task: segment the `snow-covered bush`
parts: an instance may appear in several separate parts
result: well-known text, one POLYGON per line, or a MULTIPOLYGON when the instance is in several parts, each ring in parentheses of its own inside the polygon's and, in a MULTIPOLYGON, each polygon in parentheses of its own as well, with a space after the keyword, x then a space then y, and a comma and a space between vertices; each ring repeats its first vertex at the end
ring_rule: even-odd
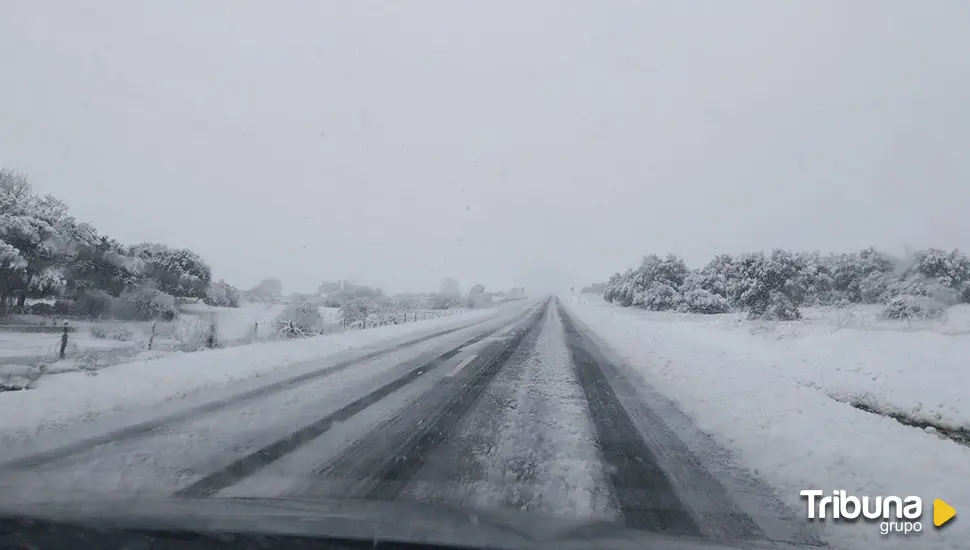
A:
POLYGON ((111 336, 112 339, 118 341, 131 341, 134 337, 134 333, 130 328, 126 327, 119 327, 112 331, 111 336))
POLYGON ((660 310, 675 309, 680 300, 678 291, 690 274, 690 270, 682 260, 671 254, 662 259, 656 255, 647 255, 636 270, 631 269, 623 274, 614 274, 607 283, 604 292, 604 300, 626 307, 634 306, 660 310))
POLYGON ((288 337, 322 334, 324 327, 324 319, 316 302, 306 301, 298 301, 290 304, 276 317, 275 322, 281 334, 288 337))
POLYGON ((818 252, 804 252, 796 255, 797 272, 789 284, 789 290, 795 303, 810 305, 827 305, 833 303, 836 299, 833 292, 834 282, 830 268, 818 252))
POLYGON ((827 258, 828 268, 832 276, 833 286, 832 290, 835 299, 844 298, 853 303, 879 303, 885 299, 885 289, 898 277, 895 273, 900 262, 896 258, 872 248, 868 248, 857 253, 832 255, 827 258))
POLYGON ((369 315, 375 312, 379 309, 376 303, 372 300, 365 298, 355 298, 348 301, 341 308, 339 312, 340 318, 344 326, 349 327, 359 327, 363 328, 369 315))
POLYGON ((634 269, 630 269, 622 274, 617 273, 611 277, 607 285, 607 289, 604 293, 604 299, 609 302, 625 307, 632 306, 637 292, 635 288, 633 279, 636 273, 634 269))
POLYGON ((964 254, 958 250, 947 252, 942 250, 930 248, 925 250, 917 251, 914 255, 914 264, 912 270, 924 278, 933 280, 940 286, 949 290, 956 294, 961 302, 970 302, 970 259, 964 254))
POLYGON ((695 287, 687 290, 683 295, 682 301, 678 309, 685 312, 707 314, 716 314, 725 313, 730 310, 730 305, 725 297, 703 288, 695 287))
POLYGON ((652 283, 661 284, 666 285, 675 291, 683 285, 686 279, 690 274, 690 270, 682 259, 678 258, 671 253, 667 257, 653 264, 652 283))
POLYGON ((761 252, 733 256, 725 254, 717 256, 701 269, 691 272, 683 262, 670 254, 664 260, 656 255, 647 255, 637 268, 614 274, 604 286, 603 297, 608 302, 625 307, 631 306, 662 310, 676 308, 682 311, 719 312, 729 308, 747 311, 751 318, 795 319, 799 317, 798 308, 803 305, 847 307, 851 303, 886 303, 900 296, 926 296, 946 306, 970 301, 970 259, 958 250, 948 251, 929 249, 918 251, 910 258, 899 259, 870 247, 859 252, 823 255, 818 252, 793 253, 776 249, 768 256, 761 252))
POLYGON ((11 364, 4 364, 0 366, 0 392, 24 390, 29 389, 34 382, 43 374, 39 367, 25 365, 11 364))
POLYGON ((685 280, 679 292, 680 296, 678 310, 684 312, 711 314, 723 313, 730 310, 730 304, 727 299, 727 290, 729 286, 736 283, 736 279, 731 272, 734 260, 728 255, 723 255, 716 258, 702 269, 692 272, 685 280))
POLYGON ((691 275, 684 283, 688 288, 699 287, 712 293, 726 298, 733 295, 740 278, 736 259, 728 254, 721 254, 712 259, 705 267, 691 275))
POLYGON ((733 291, 732 301, 734 305, 749 312, 750 318, 762 318, 771 307, 771 315, 792 316, 791 307, 797 312, 797 304, 793 295, 793 281, 798 271, 797 261, 791 253, 775 249, 770 258, 766 258, 762 252, 742 255, 738 260, 738 268, 739 280, 733 291))
POLYGON ((770 295, 767 306, 764 311, 758 314, 752 309, 749 314, 754 318, 759 318, 765 320, 772 320, 776 321, 787 320, 796 320, 801 318, 801 314, 798 308, 789 296, 778 290, 773 290, 770 295))
POLYGON ((642 295, 642 301, 643 307, 653 311, 669 311, 677 309, 682 299, 678 292, 669 284, 660 282, 656 282, 645 291, 642 295))
POLYGON ((925 296, 901 295, 890 300, 883 312, 883 317, 887 319, 928 320, 938 320, 944 318, 947 308, 944 304, 930 297, 925 296))
POLYGON ((398 319, 399 317, 394 310, 387 309, 375 312, 368 315, 367 320, 367 325, 372 327, 377 326, 385 326, 387 325, 398 324, 398 319))
POLYGON ((876 271, 864 276, 859 282, 853 282, 853 288, 857 288, 858 294, 859 302, 867 304, 873 304, 885 302, 888 297, 887 293, 891 292, 891 288, 894 282, 891 274, 876 271))
POLYGON ((107 331, 101 326, 95 324, 91 326, 89 331, 92 337, 99 339, 107 339, 107 331))
POLYGON ((964 301, 962 294, 956 290, 945 286, 935 279, 925 277, 918 274, 910 274, 909 278, 893 281, 887 288, 882 301, 886 303, 899 296, 915 296, 928 297, 947 306, 955 305, 964 301))

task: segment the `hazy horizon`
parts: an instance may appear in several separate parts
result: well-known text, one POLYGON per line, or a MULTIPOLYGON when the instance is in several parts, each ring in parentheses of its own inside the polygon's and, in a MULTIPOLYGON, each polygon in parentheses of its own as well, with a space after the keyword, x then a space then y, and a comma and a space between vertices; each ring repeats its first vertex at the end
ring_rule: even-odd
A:
POLYGON ((495 290, 519 285, 538 292, 591 284, 638 263, 646 253, 676 253, 697 268, 714 255, 777 248, 839 252, 873 246, 894 253, 927 246, 970 249, 970 220, 961 211, 970 199, 970 64, 966 60, 970 6, 959 2, 852 2, 489 2, 418 1, 409 3, 288 1, 134 2, 116 0, 87 4, 37 0, 9 4, 0 23, 0 61, 6 69, 0 100, 0 167, 25 172, 37 192, 53 194, 68 204, 73 215, 126 244, 150 241, 195 250, 212 266, 214 277, 248 289, 267 276, 281 279, 285 292, 312 292, 323 281, 346 279, 381 287, 390 293, 433 291, 446 276, 495 290))

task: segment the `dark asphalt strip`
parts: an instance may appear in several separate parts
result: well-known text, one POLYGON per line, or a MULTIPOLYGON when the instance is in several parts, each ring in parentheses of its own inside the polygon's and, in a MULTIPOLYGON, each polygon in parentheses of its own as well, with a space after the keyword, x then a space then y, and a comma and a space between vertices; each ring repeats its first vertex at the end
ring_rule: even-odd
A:
POLYGON ((453 348, 429 362, 410 371, 406 374, 313 423, 286 436, 246 456, 176 492, 176 497, 204 497, 212 495, 255 473, 275 461, 292 452, 328 431, 337 423, 345 421, 397 390, 412 382, 459 353, 463 349, 483 340, 498 330, 483 333, 453 348))
POLYGON ((318 480, 307 490, 307 494, 323 493, 329 496, 358 497, 370 499, 391 500, 401 492, 424 464, 429 454, 445 441, 509 358, 530 334, 535 335, 549 305, 545 302, 542 308, 513 330, 509 338, 487 346, 453 378, 446 379, 403 414, 388 420, 317 471, 318 480))
POLYGON ((491 319, 487 319, 440 331, 401 343, 388 348, 373 351, 322 369, 306 373, 232 396, 173 414, 143 422, 130 425, 120 429, 45 451, 39 452, 1 464, 0 470, 22 470, 53 462, 90 449, 113 442, 132 439, 146 435, 159 428, 191 419, 204 414, 221 410, 245 401, 275 392, 281 392, 313 379, 324 377, 344 370, 349 367, 384 355, 474 326, 491 319))
POLYGON ((602 370, 585 347, 575 326, 561 305, 557 304, 567 342, 587 402, 597 441, 615 497, 627 527, 674 534, 700 536, 701 530, 680 500, 666 476, 659 466, 656 456, 641 438, 632 420, 618 399, 602 370))

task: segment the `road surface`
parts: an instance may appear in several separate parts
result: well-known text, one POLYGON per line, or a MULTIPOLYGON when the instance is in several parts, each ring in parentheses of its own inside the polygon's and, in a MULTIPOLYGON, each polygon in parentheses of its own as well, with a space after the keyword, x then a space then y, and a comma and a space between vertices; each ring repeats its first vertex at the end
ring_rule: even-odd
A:
POLYGON ((527 303, 512 313, 379 350, 288 381, 209 401, 175 414, 87 432, 49 448, 17 454, 0 452, 0 483, 7 498, 44 493, 78 501, 95 494, 124 497, 173 496, 179 498, 259 496, 313 498, 409 499, 481 509, 498 508, 618 523, 632 528, 682 535, 735 540, 773 539, 755 514, 742 508, 651 410, 649 403, 637 402, 619 367, 606 359, 602 343, 579 324, 556 298, 527 303))

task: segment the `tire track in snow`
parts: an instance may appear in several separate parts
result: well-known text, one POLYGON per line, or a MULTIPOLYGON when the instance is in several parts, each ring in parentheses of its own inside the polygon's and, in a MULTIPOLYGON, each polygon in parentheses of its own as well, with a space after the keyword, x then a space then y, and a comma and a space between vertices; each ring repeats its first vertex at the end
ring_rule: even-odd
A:
POLYGON ((130 425, 78 441, 39 451, 33 451, 23 456, 0 463, 0 470, 23 470, 49 463, 107 444, 144 437, 159 429, 190 420, 206 414, 223 410, 249 400, 284 391, 309 381, 335 374, 359 363, 384 356, 408 347, 412 346, 487 322, 491 319, 483 319, 407 340, 386 348, 378 349, 324 368, 305 373, 228 397, 208 402, 195 407, 130 425))
POLYGON ((551 303, 548 314, 534 345, 519 350, 493 384, 474 412, 464 420, 455 441, 429 462, 408 495, 418 499, 454 503, 475 508, 509 508, 579 519, 612 520, 617 516, 597 449, 583 394, 572 366, 558 314, 551 303))
POLYGON ((674 534, 700 536, 702 531, 679 497, 659 464, 654 452, 646 445, 629 415, 621 404, 602 369, 586 346, 574 324, 557 301, 556 305, 566 336, 566 342, 572 356, 579 381, 586 398, 590 416, 594 426, 596 440, 607 468, 609 482, 627 527, 674 534))
POLYGON ((351 402, 338 410, 319 419, 245 456, 177 491, 174 496, 183 497, 205 497, 210 496, 248 477, 327 432, 337 424, 350 418, 434 369, 466 348, 486 339, 492 332, 486 331, 438 356, 430 362, 413 369, 400 377, 351 402))
POLYGON ((527 316, 526 320, 511 331, 510 337, 488 344, 462 369, 456 369, 436 388, 402 414, 384 423, 360 439, 345 452, 320 468, 318 481, 306 490, 304 494, 353 497, 387 500, 394 499, 405 489, 432 454, 453 435, 454 429, 515 351, 530 334, 534 334, 547 308, 547 302, 527 316))

